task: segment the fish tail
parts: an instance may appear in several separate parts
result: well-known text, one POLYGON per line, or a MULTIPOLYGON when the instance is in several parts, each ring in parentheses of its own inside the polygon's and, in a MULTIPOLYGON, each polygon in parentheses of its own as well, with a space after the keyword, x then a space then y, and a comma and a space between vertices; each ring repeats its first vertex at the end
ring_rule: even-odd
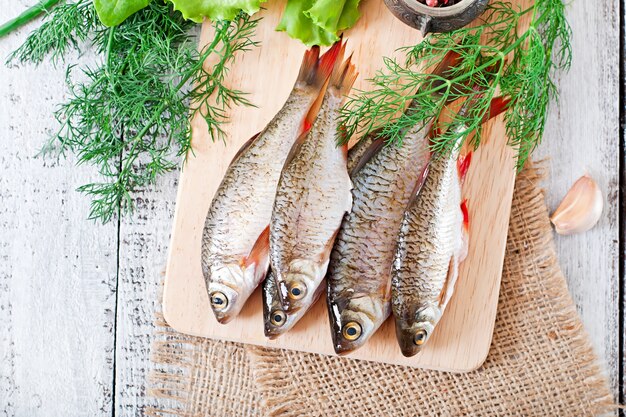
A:
POLYGON ((341 39, 320 57, 320 50, 319 46, 314 46, 305 52, 298 77, 297 82, 312 86, 317 89, 321 89, 330 75, 334 66, 338 54, 341 49, 341 39))
MULTIPOLYGON (((358 75, 354 65, 351 63, 352 55, 350 55, 346 60, 339 65, 336 64, 331 76, 330 85, 331 86, 339 91, 340 96, 346 96, 351 89, 358 75)), ((345 44, 340 53, 341 58, 343 55, 345 44)))
POLYGON ((343 53, 344 45, 341 38, 327 51, 319 58, 319 47, 315 46, 306 52, 302 63, 297 83, 303 83, 311 87, 313 91, 317 94, 317 98, 312 104, 310 108, 302 122, 301 132, 307 132, 312 126, 319 112, 324 95, 326 82, 332 72, 339 55, 343 53))

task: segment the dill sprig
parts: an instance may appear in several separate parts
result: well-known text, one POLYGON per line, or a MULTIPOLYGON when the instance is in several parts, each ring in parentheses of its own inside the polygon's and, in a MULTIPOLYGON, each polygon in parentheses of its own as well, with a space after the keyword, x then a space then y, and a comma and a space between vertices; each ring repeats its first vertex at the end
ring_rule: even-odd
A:
POLYGON ((186 20, 168 4, 156 1, 115 27, 105 27, 98 20, 91 0, 79 0, 75 3, 62 5, 53 10, 48 19, 12 56, 19 61, 39 63, 48 56, 57 61, 66 57, 67 52, 89 42, 101 57, 99 65, 80 68, 81 75, 75 77, 73 64, 68 67, 66 75, 71 97, 54 113, 61 126, 43 151, 64 153, 68 151, 76 155, 79 163, 88 163, 96 166, 104 180, 80 186, 78 190, 92 196, 90 218, 108 222, 119 213, 127 213, 133 210, 132 192, 155 181, 158 176, 178 165, 180 157, 190 151, 191 129, 190 118, 200 113, 207 124, 212 140, 223 140, 227 108, 237 104, 249 105, 244 93, 223 84, 229 65, 239 51, 244 51, 257 44, 252 38, 257 22, 244 14, 234 20, 214 23, 214 40, 198 52, 196 38, 189 33, 196 24, 186 20), (203 65, 209 55, 216 58, 209 69, 203 65))
POLYGON ((567 69, 571 61, 570 28, 566 20, 564 6, 561 0, 536 0, 533 6, 523 10, 507 2, 493 2, 475 26, 462 28, 450 33, 431 34, 420 44, 400 49, 407 56, 404 62, 389 58, 384 58, 384 67, 370 80, 374 88, 370 91, 360 91, 348 100, 342 111, 341 117, 349 136, 355 133, 364 135, 376 129, 392 143, 401 145, 408 128, 435 118, 445 110, 449 115, 448 103, 470 99, 472 104, 463 114, 456 114, 440 126, 441 134, 434 138, 431 147, 434 152, 445 155, 468 138, 475 149, 480 144, 482 122, 490 107, 491 101, 498 91, 512 100, 505 113, 506 128, 509 144, 517 150, 517 163, 520 168, 539 143, 545 128, 548 105, 558 95, 552 77, 556 69, 567 69), (455 52, 459 57, 454 66, 444 77, 427 73, 451 51, 455 52), (524 31, 520 31, 520 21, 525 18, 530 18, 530 26, 524 31), (458 126, 464 126, 460 142, 458 126), (409 103, 413 103, 409 111, 403 112, 409 103))

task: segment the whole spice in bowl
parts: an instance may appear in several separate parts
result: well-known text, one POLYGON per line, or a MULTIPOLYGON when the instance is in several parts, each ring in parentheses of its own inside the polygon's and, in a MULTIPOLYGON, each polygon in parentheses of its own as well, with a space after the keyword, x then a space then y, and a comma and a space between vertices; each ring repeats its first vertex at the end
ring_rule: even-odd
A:
POLYGON ((417 0, 421 3, 431 7, 444 7, 451 6, 460 2, 462 0, 417 0))
POLYGON ((385 4, 394 15, 406 24, 420 30, 424 34, 434 32, 449 32, 465 26, 483 13, 488 4, 488 0, 385 0, 385 4))

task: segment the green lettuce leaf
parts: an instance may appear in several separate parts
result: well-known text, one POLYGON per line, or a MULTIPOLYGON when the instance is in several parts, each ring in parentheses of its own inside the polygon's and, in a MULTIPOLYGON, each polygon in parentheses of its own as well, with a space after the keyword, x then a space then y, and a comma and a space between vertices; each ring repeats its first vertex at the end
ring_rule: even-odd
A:
POLYGON ((311 8, 304 11, 304 14, 313 21, 313 23, 327 31, 337 35, 342 31, 351 27, 356 23, 360 16, 358 8, 359 0, 315 0, 311 8))
POLYGON ((312 19, 305 14, 313 5, 314 0, 288 0, 287 4, 276 30, 281 31, 285 31, 290 37, 301 40, 306 46, 319 45, 331 45, 339 38, 335 33, 330 32, 315 24, 312 19))
POLYGON ((98 16, 102 23, 107 26, 116 26, 123 22, 127 17, 144 8, 149 4, 150 0, 94 0, 94 5, 98 16))
POLYGON ((358 7, 360 0, 288 0, 285 10, 277 30, 286 32, 293 38, 300 39, 306 46, 317 45, 330 45, 339 39, 339 34, 344 30, 353 26, 360 17, 358 7))
POLYGON ((206 17, 212 21, 227 20, 232 20, 237 16, 240 11, 244 11, 247 15, 252 15, 260 10, 260 5, 264 0, 170 0, 176 10, 180 11, 184 18, 199 23, 206 17))

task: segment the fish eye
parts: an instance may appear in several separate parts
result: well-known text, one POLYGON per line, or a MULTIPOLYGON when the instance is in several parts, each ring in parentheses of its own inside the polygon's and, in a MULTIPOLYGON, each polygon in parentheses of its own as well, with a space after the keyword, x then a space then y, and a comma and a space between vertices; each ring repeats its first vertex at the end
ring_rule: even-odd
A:
POLYGON ((286 314, 281 310, 276 310, 271 313, 270 317, 270 321, 273 326, 279 327, 283 326, 286 321, 286 314))
POLYGON ((342 334, 345 339, 349 341, 354 341, 358 339, 362 333, 362 329, 360 324, 356 322, 349 322, 344 326, 342 330, 342 334))
POLYGON ((427 337, 427 333, 426 330, 422 329, 421 329, 417 331, 414 337, 414 344, 420 346, 425 343, 427 337))
POLYGON ((294 300, 299 300, 303 298, 306 294, 306 286, 305 286, 300 282, 294 282, 289 288, 288 297, 294 300))
POLYGON ((215 291, 210 295, 210 299, 211 305, 214 309, 219 310, 223 310, 227 307, 229 302, 228 299, 224 293, 215 291))

